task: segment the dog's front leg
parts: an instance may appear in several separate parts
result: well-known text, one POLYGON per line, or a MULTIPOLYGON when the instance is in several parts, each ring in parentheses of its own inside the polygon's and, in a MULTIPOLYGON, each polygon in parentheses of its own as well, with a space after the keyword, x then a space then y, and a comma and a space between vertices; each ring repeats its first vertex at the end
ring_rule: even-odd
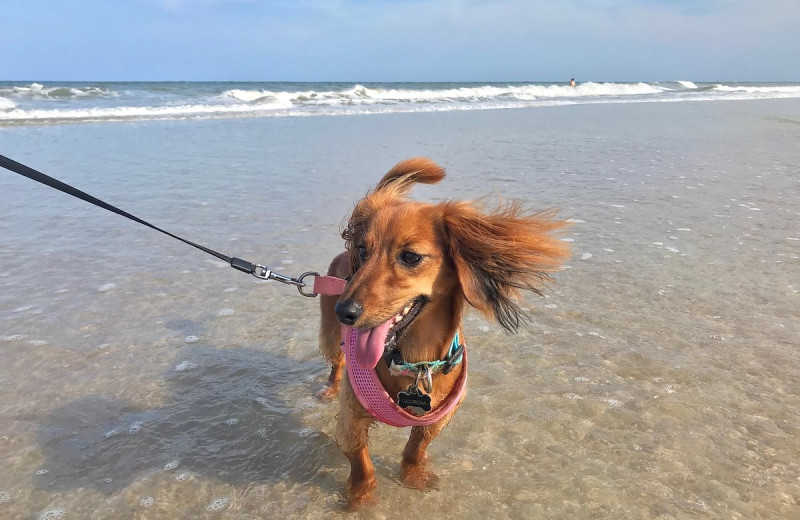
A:
POLYGON ((331 369, 326 386, 316 395, 324 401, 331 401, 337 396, 343 372, 344 362, 344 356, 340 347, 341 338, 340 325, 334 313, 334 307, 339 297, 335 296, 321 295, 320 299, 321 313, 319 336, 319 348, 324 357, 331 365, 331 369))
POLYGON ((438 477, 430 470, 429 457, 426 451, 427 447, 449 422, 453 414, 452 413, 440 421, 429 426, 417 426, 412 428, 410 437, 405 447, 401 463, 402 477, 403 482, 406 486, 423 491, 436 487, 438 483, 438 477))
POLYGON ((339 448, 349 459, 351 468, 348 483, 349 504, 351 508, 360 505, 371 500, 377 484, 374 473, 374 468, 369 455, 368 446, 368 431, 375 419, 366 412, 358 401, 349 385, 349 379, 343 378, 345 387, 340 395, 341 399, 341 409, 338 419, 336 435, 336 441, 339 448))

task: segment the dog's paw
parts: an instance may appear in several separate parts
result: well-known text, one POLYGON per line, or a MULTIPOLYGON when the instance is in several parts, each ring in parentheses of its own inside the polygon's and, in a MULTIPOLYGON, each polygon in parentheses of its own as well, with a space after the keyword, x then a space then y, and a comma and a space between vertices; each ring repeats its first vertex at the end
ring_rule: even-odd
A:
POLYGON ((327 385, 316 393, 316 398, 325 403, 329 403, 335 400, 337 396, 338 392, 338 385, 327 385))
POLYGON ((402 482, 404 486, 421 491, 427 491, 433 489, 438 490, 439 477, 431 470, 428 464, 422 462, 422 464, 403 466, 402 482))
POLYGON ((377 486, 377 480, 373 477, 369 479, 355 484, 351 482, 349 483, 347 507, 350 511, 376 503, 374 492, 377 486))

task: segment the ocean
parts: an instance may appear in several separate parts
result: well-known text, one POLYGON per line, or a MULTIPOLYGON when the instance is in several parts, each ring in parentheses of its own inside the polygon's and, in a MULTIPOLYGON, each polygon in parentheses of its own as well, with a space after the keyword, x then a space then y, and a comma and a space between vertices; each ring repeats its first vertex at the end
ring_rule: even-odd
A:
POLYGON ((800 84, 772 83, 696 83, 689 81, 670 82, 602 83, 592 82, 580 83, 573 87, 566 83, 257 83, 227 83, 156 82, 152 83, 0 82, 0 125, 112 121, 353 115, 521 108, 601 103, 672 102, 790 98, 800 98, 800 84))
POLYGON ((352 206, 394 163, 412 156, 429 156, 448 170, 441 185, 415 187, 412 196, 427 201, 520 199, 532 209, 557 208, 572 224, 564 236, 574 254, 541 297, 527 294, 522 302, 533 321, 514 336, 472 311, 466 315, 465 338, 470 357, 469 395, 455 418, 428 449, 440 480, 438 489, 423 494, 400 484, 399 460, 409 430, 378 426, 369 433, 378 482, 377 502, 353 515, 344 506, 349 465, 333 440, 338 406, 314 399, 329 371, 317 351, 318 302, 289 286, 253 278, 188 245, 7 171, 0 174, 0 517, 45 519, 198 518, 411 518, 433 514, 466 519, 575 518, 791 518, 800 516, 800 366, 797 362, 800 302, 800 85, 683 83, 533 84, 13 83, 0 83, 0 153, 60 179, 182 237, 292 276, 324 269, 343 246, 339 233, 352 206))

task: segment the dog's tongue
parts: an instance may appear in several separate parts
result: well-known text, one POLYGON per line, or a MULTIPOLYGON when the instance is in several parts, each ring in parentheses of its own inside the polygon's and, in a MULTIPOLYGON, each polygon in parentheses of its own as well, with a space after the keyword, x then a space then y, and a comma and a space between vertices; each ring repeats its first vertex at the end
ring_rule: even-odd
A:
POLYGON ((357 340, 355 352, 355 359, 359 366, 365 369, 372 370, 377 365, 384 353, 386 337, 393 321, 391 319, 371 329, 357 329, 357 340))

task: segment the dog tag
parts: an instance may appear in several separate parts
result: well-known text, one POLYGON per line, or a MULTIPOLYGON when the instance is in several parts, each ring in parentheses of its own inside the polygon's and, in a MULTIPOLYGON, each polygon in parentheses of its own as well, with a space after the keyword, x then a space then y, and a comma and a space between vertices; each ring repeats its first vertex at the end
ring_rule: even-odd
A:
POLYGON ((418 416, 423 415, 431 410, 431 398, 429 395, 425 394, 415 385, 411 385, 407 391, 398 393, 398 405, 402 408, 418 416))

